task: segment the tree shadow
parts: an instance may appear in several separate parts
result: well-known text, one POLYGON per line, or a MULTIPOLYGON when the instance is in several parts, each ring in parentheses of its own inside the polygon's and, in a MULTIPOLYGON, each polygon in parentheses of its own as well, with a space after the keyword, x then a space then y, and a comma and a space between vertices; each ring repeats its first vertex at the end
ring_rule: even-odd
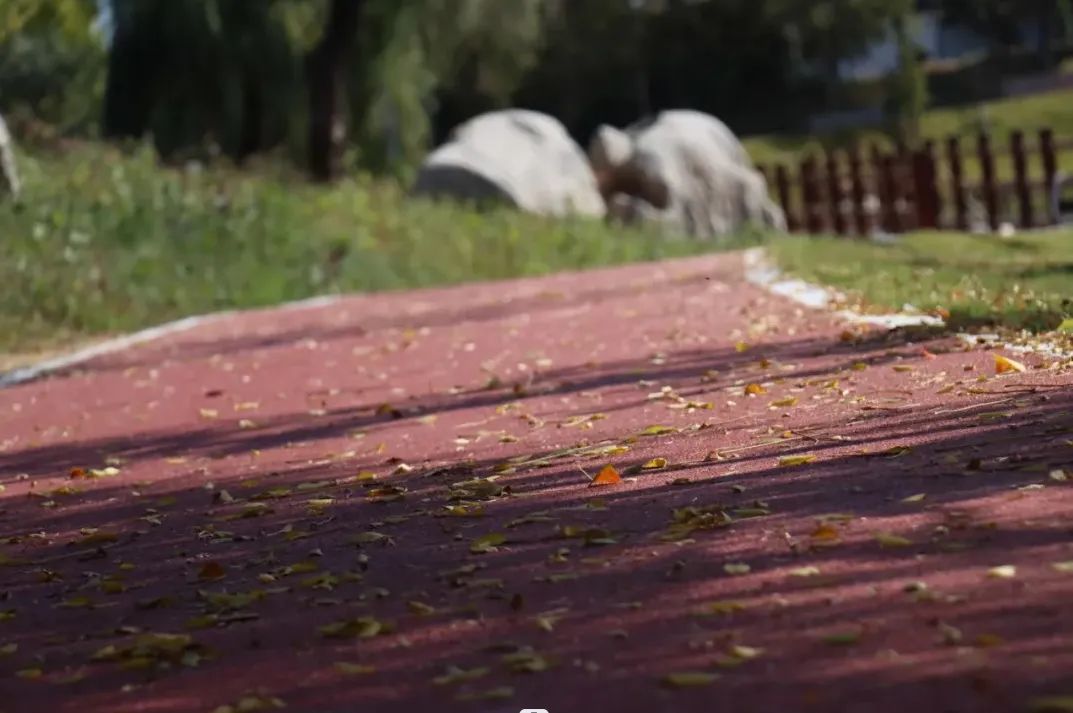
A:
POLYGON ((138 475, 74 482, 83 492, 3 499, 0 528, 4 543, 3 638, 17 645, 11 670, 43 669, 43 681, 16 680, 19 710, 141 711, 149 696, 160 711, 207 710, 259 689, 283 699, 291 710, 493 710, 537 706, 557 710, 891 710, 1009 711, 1040 695, 1065 693, 1073 653, 1068 644, 1072 579, 1048 565, 1073 558, 1068 517, 1073 490, 1050 472, 1068 467, 1073 426, 1073 391, 1044 381, 992 383, 962 406, 943 399, 870 392, 852 413, 817 407, 787 435, 769 427, 773 407, 740 393, 744 382, 848 382, 857 363, 884 368, 920 350, 904 334, 842 343, 787 338, 759 351, 699 350, 606 364, 602 369, 550 369, 518 391, 503 389, 412 399, 392 413, 371 403, 318 417, 293 413, 246 430, 227 423, 198 431, 148 432, 66 446, 28 447, 0 456, 2 472, 42 477, 117 456, 138 475), (341 459, 318 450, 263 466, 252 454, 304 441, 334 451, 354 428, 372 437, 417 426, 413 419, 531 402, 523 411, 544 423, 530 428, 574 441, 570 449, 535 449, 524 439, 472 459, 441 441, 409 469, 371 448, 341 459), (637 409, 664 382, 691 399, 733 396, 743 402, 743 420, 708 418, 703 408, 667 433, 643 436, 637 422, 596 421, 581 433, 561 425, 586 411, 548 398, 597 390, 622 394, 614 409, 637 409), (198 646, 178 642, 141 653, 93 656, 110 644, 122 648, 147 632, 186 632, 198 646), (719 674, 719 680, 696 690, 660 687, 660 678, 677 670, 719 674), (592 489, 585 478, 611 460, 628 476, 622 485, 592 489), (189 459, 151 483, 138 479, 180 453, 189 459), (372 616, 335 639, 320 627, 372 616), (641 466, 670 453, 668 465, 646 471, 641 466), (458 700, 492 691, 507 700, 458 700), (357 675, 339 662, 377 668, 357 675), (397 629, 360 636, 390 621, 397 629))

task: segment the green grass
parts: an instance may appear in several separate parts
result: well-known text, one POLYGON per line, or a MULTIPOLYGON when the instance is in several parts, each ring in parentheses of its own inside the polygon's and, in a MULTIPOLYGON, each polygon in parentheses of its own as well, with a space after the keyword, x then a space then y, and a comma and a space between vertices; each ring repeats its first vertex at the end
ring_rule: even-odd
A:
MULTIPOLYGON (((983 121, 993 135, 996 149, 1007 145, 1010 130, 1021 129, 1031 138, 1041 128, 1052 128, 1058 138, 1073 139, 1073 91, 1057 91, 1050 93, 999 100, 978 105, 930 110, 923 118, 921 132, 924 137, 939 140, 954 135, 973 140, 983 121)), ((891 145, 889 137, 879 130, 868 129, 838 132, 822 136, 777 135, 748 137, 743 141, 751 157, 759 164, 789 163, 794 164, 809 153, 819 152, 826 147, 845 148, 856 141, 866 145, 874 140, 888 149, 891 145)), ((975 161, 970 158, 965 168, 970 176, 978 175, 975 161)), ((1013 170, 1003 160, 998 167, 1002 176, 1009 176, 1013 170)), ((963 143, 963 151, 971 153, 975 143, 963 143)))
POLYGON ((407 200, 398 186, 361 177, 326 189, 282 177, 242 174, 219 167, 200 171, 162 169, 148 149, 129 156, 97 144, 72 146, 62 153, 34 151, 20 156, 26 191, 22 206, 0 202, 0 352, 40 350, 95 335, 125 331, 186 315, 227 308, 266 305, 317 294, 391 289, 525 275, 697 253, 756 240, 742 235, 721 245, 669 239, 641 232, 608 228, 601 221, 554 221, 503 210, 480 213, 462 207, 407 200))
POLYGON ((866 311, 899 309, 908 304, 922 310, 949 313, 948 323, 955 328, 995 326, 1041 330, 1053 329, 1073 311, 1073 230, 1057 230, 1038 234, 1024 234, 1008 239, 952 233, 919 233, 906 235, 895 244, 884 245, 842 238, 785 236, 774 240, 769 248, 780 266, 793 275, 842 289, 866 311))

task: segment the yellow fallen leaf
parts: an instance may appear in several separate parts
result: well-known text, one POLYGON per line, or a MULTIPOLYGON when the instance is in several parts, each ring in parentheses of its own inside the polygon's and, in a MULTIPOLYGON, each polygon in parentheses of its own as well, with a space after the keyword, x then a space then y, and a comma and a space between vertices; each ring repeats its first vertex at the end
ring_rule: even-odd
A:
POLYGON ((721 600, 705 603, 698 612, 701 615, 711 615, 715 614, 722 615, 728 615, 745 610, 746 606, 741 602, 729 600, 721 600))
POLYGON ((765 394, 767 391, 763 386, 757 383, 751 383, 746 386, 744 390, 745 394, 750 395, 756 396, 765 394))
POLYGON ((987 575, 990 578, 1003 579, 1007 579, 1016 577, 1016 567, 1012 565, 1003 565, 994 567, 988 570, 987 575))
POLYGON ((702 672, 680 672, 668 674, 662 679, 664 685, 673 688, 683 688, 705 686, 709 685, 718 679, 718 675, 714 673, 702 672))
POLYGON ((373 673, 377 670, 375 666, 354 663, 342 661, 334 662, 334 668, 341 673, 348 675, 364 675, 373 673))
POLYGON ((726 573, 732 575, 741 575, 749 573, 751 569, 750 565, 743 563, 726 563, 723 568, 726 573))
POLYGON ((1056 562, 1052 563, 1051 568, 1060 573, 1073 574, 1073 561, 1066 561, 1062 562, 1056 562))
POLYGON ((915 503, 923 501, 926 497, 926 493, 918 493, 905 498, 900 502, 907 503, 915 503))
POLYGON ((880 532, 875 534, 875 538, 881 547, 886 548, 898 548, 910 546, 914 544, 911 540, 891 533, 880 532))
POLYGON ((913 367, 909 365, 895 365, 891 368, 895 371, 904 373, 913 371, 913 367))
POLYGON ((481 554, 495 551, 496 547, 506 542, 506 536, 500 533, 490 533, 477 538, 470 544, 470 551, 475 554, 481 554))
POLYGON ((642 470, 656 470, 665 468, 668 464, 667 459, 661 457, 659 458, 654 458, 648 461, 641 466, 642 470))
POLYGON ((815 455, 807 454, 801 455, 793 455, 780 457, 778 461, 778 466, 790 467, 794 467, 808 464, 813 462, 817 459, 815 455))
POLYGON ((1013 372, 1021 373, 1027 371, 1027 367, 1022 363, 999 354, 994 354, 995 372, 999 374, 1013 372))
POLYGON ((824 643, 835 646, 840 646, 856 644, 860 639, 861 635, 859 631, 845 631, 830 634, 823 637, 824 643))
POLYGON ((781 408, 791 407, 796 405, 798 402, 798 398, 792 396, 771 402, 771 406, 781 408))
POLYGON ((1066 696, 1053 696, 1037 698, 1030 701, 1028 710, 1032 713, 1073 713, 1073 695, 1066 696))
POLYGON ((788 574, 791 576, 800 577, 806 577, 817 576, 821 574, 821 570, 815 566, 803 566, 789 570, 788 574))

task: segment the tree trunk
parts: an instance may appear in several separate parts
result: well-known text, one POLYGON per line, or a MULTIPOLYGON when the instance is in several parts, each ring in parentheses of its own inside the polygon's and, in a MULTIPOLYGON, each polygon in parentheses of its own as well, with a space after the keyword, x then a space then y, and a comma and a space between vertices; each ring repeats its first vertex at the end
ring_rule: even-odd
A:
POLYGON ((247 68, 243 82, 242 113, 239 143, 237 151, 237 160, 241 165, 248 157, 262 148, 263 140, 264 103, 261 86, 257 77, 247 68))
POLYGON ((343 92, 347 55, 354 45, 365 0, 332 0, 329 15, 322 38, 307 58, 307 79, 309 95, 309 122, 308 155, 310 171, 315 180, 330 181, 337 173, 340 148, 344 138, 345 120, 340 115, 340 106, 343 92))
POLYGON ((137 38, 122 27, 117 27, 109 53, 106 86, 103 104, 102 133, 106 138, 140 138, 148 128, 156 86, 154 75, 154 58, 148 54, 137 38))

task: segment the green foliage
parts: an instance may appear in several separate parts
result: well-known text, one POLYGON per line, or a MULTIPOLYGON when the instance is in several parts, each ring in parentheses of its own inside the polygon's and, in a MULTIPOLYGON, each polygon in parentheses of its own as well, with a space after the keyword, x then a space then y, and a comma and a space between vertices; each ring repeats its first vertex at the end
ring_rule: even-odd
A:
POLYGON ((123 331, 190 314, 225 308, 266 305, 323 293, 379 290, 508 277, 689 254, 756 240, 756 236, 738 236, 721 244, 669 239, 642 232, 609 228, 597 220, 547 220, 506 210, 480 213, 459 206, 407 200, 397 185, 360 176, 327 188, 280 178, 240 173, 226 168, 162 170, 148 147, 132 156, 86 144, 61 155, 38 153, 20 155, 25 181, 25 200, 22 206, 0 205, 0 349, 27 348, 63 342, 77 336, 123 331))
POLYGON ((4 0, 0 5, 0 110, 10 112, 14 119, 31 118, 51 124, 64 133, 92 133, 96 127, 105 77, 105 52, 101 38, 92 26, 95 4, 90 0, 4 0))

